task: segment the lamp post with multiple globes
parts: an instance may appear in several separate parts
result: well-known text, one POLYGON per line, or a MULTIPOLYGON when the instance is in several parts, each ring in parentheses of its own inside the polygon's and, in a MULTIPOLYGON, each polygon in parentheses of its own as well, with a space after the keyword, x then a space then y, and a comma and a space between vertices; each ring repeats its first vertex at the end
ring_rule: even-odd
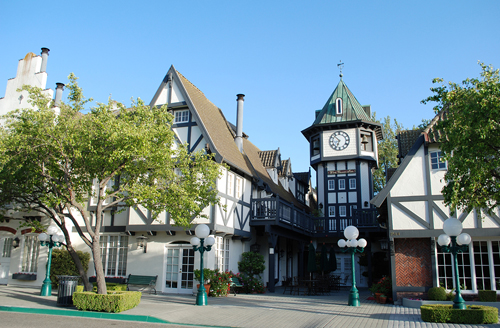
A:
POLYGON ((210 232, 210 228, 204 224, 199 224, 195 229, 195 233, 196 237, 191 238, 190 242, 193 247, 194 251, 200 251, 200 284, 197 295, 196 300, 196 305, 207 305, 207 292, 204 286, 203 260, 203 256, 205 251, 210 251, 212 246, 215 242, 215 237, 209 236, 210 232))
POLYGON ((451 253, 453 255, 455 283, 456 295, 454 301, 453 308, 458 309, 466 309, 465 302, 461 295, 459 277, 457 255, 459 253, 466 252, 471 241, 471 236, 466 233, 461 233, 463 228, 462 223, 457 218, 448 218, 443 225, 443 229, 446 234, 441 234, 438 238, 438 244, 440 245, 443 252, 451 253))
POLYGON ((51 225, 47 230, 47 232, 39 234, 38 238, 42 246, 48 246, 49 250, 48 255, 46 269, 46 276, 43 282, 41 289, 40 296, 51 296, 52 292, 52 288, 51 287, 52 283, 50 279, 50 273, 52 253, 52 247, 60 247, 65 239, 63 235, 57 234, 58 230, 56 226, 51 225))
POLYGON ((367 245, 367 241, 363 238, 356 240, 359 235, 359 231, 356 227, 352 226, 348 226, 344 231, 344 235, 347 240, 341 239, 338 242, 338 246, 341 248, 342 252, 349 252, 351 255, 352 284, 351 290, 350 290, 348 306, 360 306, 359 293, 356 287, 355 274, 355 261, 354 257, 355 253, 362 253, 367 245))

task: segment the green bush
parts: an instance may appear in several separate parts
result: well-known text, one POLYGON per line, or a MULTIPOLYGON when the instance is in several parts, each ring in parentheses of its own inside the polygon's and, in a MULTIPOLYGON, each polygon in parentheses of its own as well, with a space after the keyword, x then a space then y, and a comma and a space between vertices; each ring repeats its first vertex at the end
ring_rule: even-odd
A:
MULTIPOLYGON (((57 276, 60 275, 78 276, 80 275, 72 257, 66 249, 52 249, 51 271, 50 278, 52 282, 53 286, 58 287, 58 280, 57 276)), ((76 251, 84 268, 87 273, 90 259, 90 253, 80 251, 76 251)), ((81 283, 81 279, 79 279, 79 283, 81 283)))
POLYGON ((105 295, 97 294, 93 292, 75 292, 73 295, 73 303, 77 309, 85 311, 113 312, 116 313, 131 309, 137 306, 140 302, 142 293, 137 291, 113 291, 105 295))
POLYGON ((446 290, 442 287, 433 287, 428 290, 428 296, 429 300, 444 301, 448 300, 447 299, 447 294, 446 290))
MULTIPOLYGON (((107 292, 108 291, 127 291, 127 286, 126 284, 110 283, 106 283, 107 292)), ((95 281, 93 284, 93 291, 96 292, 97 292, 97 284, 95 281)))
POLYGON ((497 296, 496 291, 488 290, 479 290, 478 293, 479 300, 482 302, 496 302, 497 300, 497 296))
POLYGON ((421 305, 421 319, 426 322, 447 323, 472 324, 483 324, 498 323, 498 309, 495 307, 476 305, 468 305, 466 310, 454 309, 452 305, 437 304, 421 305))

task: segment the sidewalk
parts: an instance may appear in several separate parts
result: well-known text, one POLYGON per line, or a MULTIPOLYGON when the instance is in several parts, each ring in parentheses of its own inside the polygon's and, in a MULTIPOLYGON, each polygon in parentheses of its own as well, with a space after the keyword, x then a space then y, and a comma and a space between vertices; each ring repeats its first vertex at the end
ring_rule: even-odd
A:
MULTIPOLYGON (((406 308, 399 306, 378 304, 367 299, 370 295, 369 290, 360 290, 361 307, 347 307, 348 291, 332 292, 330 296, 297 296, 283 295, 279 288, 276 293, 251 295, 241 294, 216 298, 208 297, 208 306, 195 306, 195 297, 191 295, 155 295, 143 294, 141 302, 136 308, 117 314, 78 311, 74 308, 57 307, 57 291, 53 291, 53 297, 39 297, 39 289, 8 286, 0 286, 0 311, 6 311, 100 318, 119 320, 166 323, 211 327, 288 327, 338 327, 347 328, 351 327, 390 328, 429 327, 472 327, 468 325, 427 323, 420 320, 420 309, 406 308)), ((474 325, 475 328, 479 327, 500 328, 500 324, 492 325, 474 325)))

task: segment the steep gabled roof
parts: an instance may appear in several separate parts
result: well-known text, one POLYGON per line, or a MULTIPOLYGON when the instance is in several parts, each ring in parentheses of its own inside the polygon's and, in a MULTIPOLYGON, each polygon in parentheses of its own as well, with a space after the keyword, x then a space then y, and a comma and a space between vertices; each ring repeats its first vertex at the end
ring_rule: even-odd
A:
POLYGON ((261 160, 262 164, 265 168, 277 168, 280 166, 281 162, 280 156, 280 152, 279 147, 277 150, 259 151, 258 153, 261 160))
POLYGON ((211 151, 217 154, 218 161, 226 163, 237 168, 247 174, 251 174, 251 170, 243 156, 238 149, 234 141, 234 134, 231 127, 225 118, 221 110, 210 101, 206 97, 203 93, 172 66, 168 73, 172 72, 175 80, 176 77, 184 88, 187 103, 189 107, 193 109, 192 113, 197 121, 205 136, 209 142, 211 151))

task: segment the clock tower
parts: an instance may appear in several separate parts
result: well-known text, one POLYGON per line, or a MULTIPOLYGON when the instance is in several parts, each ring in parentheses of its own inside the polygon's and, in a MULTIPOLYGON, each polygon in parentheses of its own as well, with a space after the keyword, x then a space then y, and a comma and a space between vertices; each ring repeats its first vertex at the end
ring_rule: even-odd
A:
POLYGON ((357 209, 372 209, 369 202, 373 195, 372 171, 378 167, 378 155, 377 142, 383 138, 381 124, 372 120, 369 105, 363 107, 357 100, 344 82, 340 74, 340 81, 322 109, 316 111, 314 121, 311 126, 301 131, 310 144, 310 164, 316 171, 318 198, 318 205, 325 219, 325 231, 339 234, 349 225, 359 225, 358 221, 354 220, 357 209))

